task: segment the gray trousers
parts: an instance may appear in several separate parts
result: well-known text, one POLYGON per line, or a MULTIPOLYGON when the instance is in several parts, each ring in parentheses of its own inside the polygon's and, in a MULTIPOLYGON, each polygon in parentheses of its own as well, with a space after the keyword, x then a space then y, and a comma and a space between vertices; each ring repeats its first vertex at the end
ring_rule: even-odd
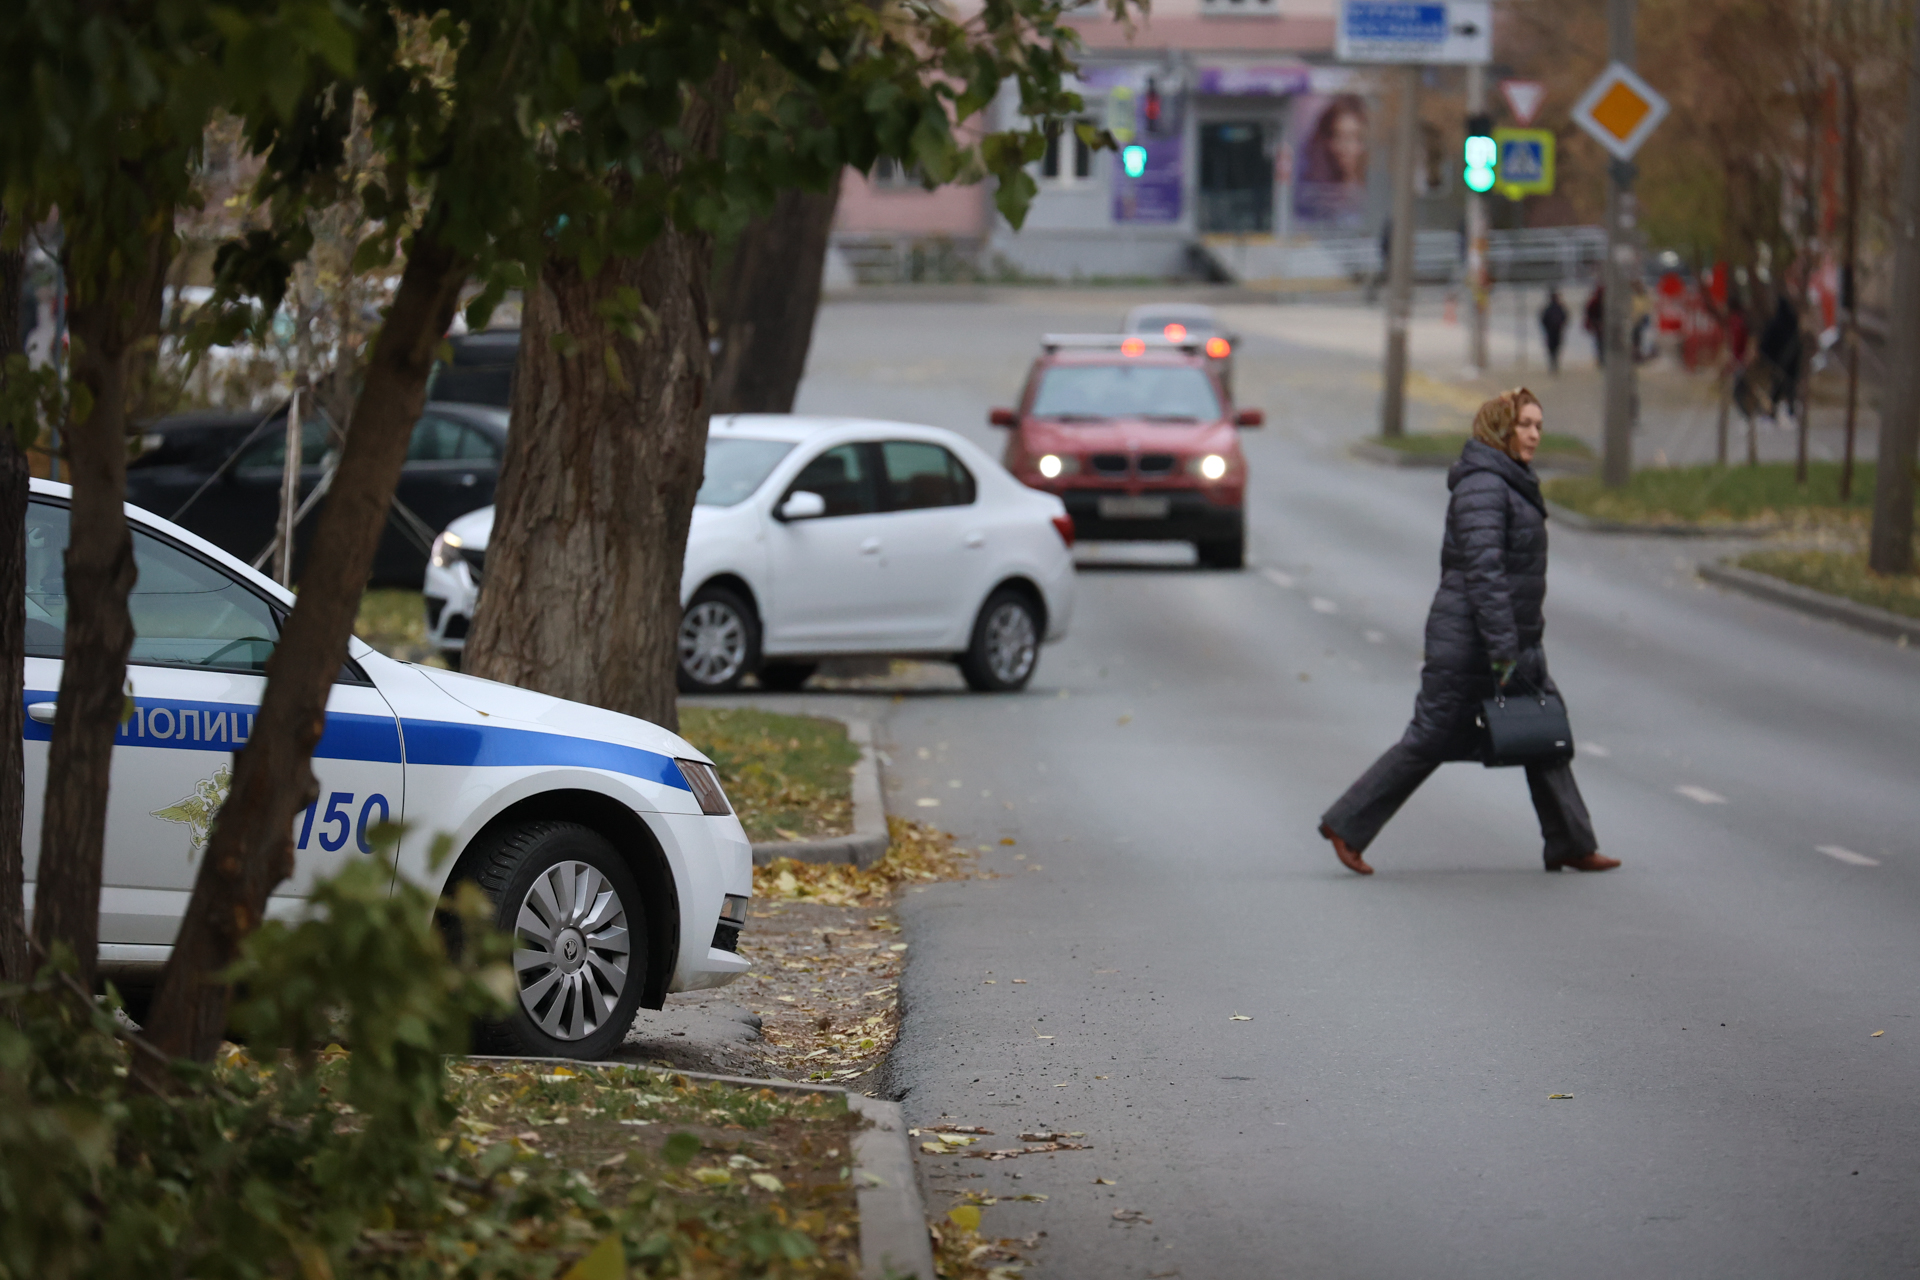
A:
MULTIPOLYGON (((1324 825, 1342 838, 1355 853, 1363 852, 1397 811, 1442 761, 1419 755, 1400 742, 1389 748, 1322 817, 1324 825)), ((1543 861, 1551 864, 1597 852, 1598 846, 1587 810, 1572 773, 1569 761, 1546 766, 1527 766, 1524 770, 1544 841, 1543 861)))

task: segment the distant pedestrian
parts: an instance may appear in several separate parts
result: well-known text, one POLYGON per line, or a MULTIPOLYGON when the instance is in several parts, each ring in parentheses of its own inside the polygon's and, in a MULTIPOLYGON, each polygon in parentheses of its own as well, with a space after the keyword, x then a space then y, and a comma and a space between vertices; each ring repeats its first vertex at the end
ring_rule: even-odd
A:
POLYGON ((1596 365, 1605 365, 1605 331, 1604 284, 1596 284, 1584 308, 1583 326, 1594 342, 1596 365))
MULTIPOLYGON (((1473 434, 1449 474, 1450 500, 1441 555, 1442 577, 1426 623, 1424 664, 1412 721, 1403 736, 1324 814, 1319 830, 1343 865, 1363 876, 1373 872, 1361 856, 1389 819, 1442 762, 1484 759, 1484 748, 1477 718, 1482 703, 1517 679, 1523 688, 1557 694, 1541 649, 1548 549, 1544 501, 1530 464, 1541 439, 1543 411, 1535 395, 1518 387, 1483 404, 1474 419, 1473 434)), ((1524 769, 1544 840, 1546 870, 1605 871, 1621 864, 1602 855, 1568 761, 1524 769)))
POLYGON ((1782 408, 1797 417, 1799 411, 1799 381, 1802 347, 1799 316, 1788 291, 1784 289, 1779 293, 1774 313, 1762 333, 1757 345, 1757 353, 1771 384, 1772 412, 1776 416, 1782 408))
POLYGON ((1559 358, 1569 318, 1569 314, 1556 288, 1550 288, 1547 302, 1539 317, 1544 337, 1550 373, 1557 376, 1559 369, 1559 358))

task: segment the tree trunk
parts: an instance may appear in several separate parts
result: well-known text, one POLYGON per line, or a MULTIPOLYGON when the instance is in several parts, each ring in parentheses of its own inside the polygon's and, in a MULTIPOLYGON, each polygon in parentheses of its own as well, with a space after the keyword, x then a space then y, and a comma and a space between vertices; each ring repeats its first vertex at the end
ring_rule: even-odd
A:
POLYGON ((414 426, 421 411, 434 354, 450 323, 471 262, 433 238, 436 208, 411 244, 401 283, 376 341, 326 504, 321 509, 313 544, 328 551, 306 563, 298 601, 268 665, 268 682, 252 737, 237 757, 230 791, 216 821, 182 925, 153 1006, 154 1043, 171 1055, 209 1060, 224 1033, 228 990, 214 977, 235 959, 240 942, 260 923, 270 891, 293 872, 292 819, 318 795, 310 756, 324 728, 327 697, 347 652, 347 643, 414 426))
MULTIPOLYGON (((682 566, 693 503, 703 470, 708 411, 708 288, 712 251, 710 237, 669 224, 641 257, 611 259, 592 277, 569 261, 549 261, 526 303, 513 415, 487 556, 487 573, 462 665, 475 674, 677 727, 676 672, 682 566), (622 337, 603 314, 621 289, 634 289, 653 313, 655 323, 639 342, 622 337), (576 354, 562 356, 551 339, 563 333, 576 354)), ((691 102, 681 125, 696 146, 716 147, 719 122, 711 104, 731 99, 731 88, 717 83, 691 102)), ((664 145, 644 158, 654 168, 675 163, 664 145)))
MULTIPOLYGON (((0 982, 18 983, 28 978, 28 954, 23 895, 24 863, 23 841, 24 525, 29 473, 26 456, 14 432, 0 424, 0 982)), ((25 349, 19 305, 24 271, 23 250, 0 250, 0 362, 25 349)))
POLYGON ((717 286, 713 312, 720 345, 713 372, 712 413, 790 413, 804 371, 819 302, 829 235, 841 181, 837 173, 827 192, 784 191, 768 214, 751 222, 741 234, 717 286))
POLYGON ((1896 245, 1894 276, 1891 283, 1892 305, 1888 386, 1881 415, 1873 518, 1869 549, 1869 568, 1883 575, 1914 573, 1914 503, 1916 443, 1920 438, 1920 368, 1910 356, 1920 348, 1920 23, 1916 23, 1907 76, 1908 100, 1896 203, 1891 221, 1896 245))
POLYGON ((170 208, 155 210, 155 226, 138 255, 115 270, 75 265, 81 234, 70 232, 63 264, 74 296, 69 314, 72 382, 91 399, 84 420, 69 423, 64 438, 72 485, 70 541, 65 554, 66 616, 61 680, 49 754, 32 931, 34 946, 50 953, 56 942, 72 948, 80 980, 90 986, 96 969, 104 837, 113 745, 125 706, 126 662, 134 638, 127 600, 136 572, 124 508, 129 394, 136 360, 153 358, 152 340, 158 333, 162 289, 173 246, 170 208))

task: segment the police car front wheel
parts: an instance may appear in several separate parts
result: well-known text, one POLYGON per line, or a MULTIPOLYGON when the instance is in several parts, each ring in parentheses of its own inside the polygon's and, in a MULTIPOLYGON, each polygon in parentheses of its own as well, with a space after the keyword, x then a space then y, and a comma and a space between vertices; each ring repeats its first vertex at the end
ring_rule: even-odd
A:
POLYGON ((620 1044, 633 1021, 644 984, 647 957, 645 920, 634 876, 609 843, 595 831, 575 823, 538 821, 507 828, 476 852, 472 875, 496 905, 495 926, 513 936, 517 1005, 510 1017, 482 1029, 479 1038, 485 1048, 505 1053, 597 1059, 620 1044))

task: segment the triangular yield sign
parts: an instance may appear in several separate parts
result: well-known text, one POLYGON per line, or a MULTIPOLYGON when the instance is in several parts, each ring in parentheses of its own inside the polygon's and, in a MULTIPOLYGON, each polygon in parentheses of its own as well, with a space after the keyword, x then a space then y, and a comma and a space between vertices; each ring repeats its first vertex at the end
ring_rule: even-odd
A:
POLYGON ((1500 89, 1517 123, 1522 126, 1530 125, 1537 114, 1546 94, 1546 87, 1541 81, 1509 79, 1500 82, 1500 89))

